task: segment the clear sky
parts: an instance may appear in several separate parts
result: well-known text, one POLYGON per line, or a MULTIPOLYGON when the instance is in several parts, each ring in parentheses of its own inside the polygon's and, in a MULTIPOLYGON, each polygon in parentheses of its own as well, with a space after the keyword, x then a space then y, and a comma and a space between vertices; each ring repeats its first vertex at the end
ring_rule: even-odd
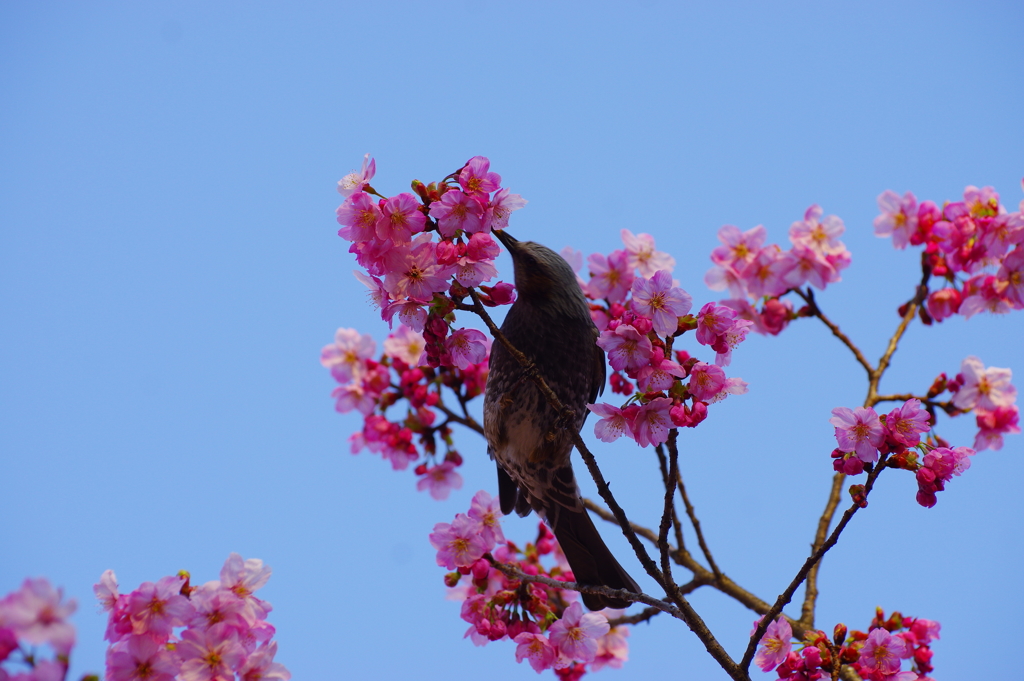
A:
MULTIPOLYGON (((496 487, 481 441, 460 434, 465 486, 443 503, 415 491, 414 479, 369 454, 350 456, 346 440, 360 420, 333 412, 331 378, 317 359, 339 325, 386 334, 351 273, 355 263, 337 234, 335 182, 371 151, 379 166, 374 185, 387 195, 405 191, 410 179, 438 180, 478 153, 489 157, 507 186, 530 201, 509 227, 518 237, 604 254, 619 246, 619 229, 650 233, 677 259, 676 275, 698 304, 721 297, 702 285, 720 225, 764 226, 777 243, 812 202, 845 220, 853 264, 819 302, 873 359, 897 323, 895 308, 913 294, 916 256, 872 235, 877 195, 887 188, 938 201, 958 199, 966 185, 994 185, 1011 211, 1021 201, 1024 170, 1024 7, 1018 2, 819 3, 497 2, 401 3, 251 3, 3 2, 0 13, 0 595, 28 576, 45 575, 80 601, 72 674, 102 670, 104 621, 94 605, 90 586, 110 567, 127 588, 187 568, 198 582, 213 579, 230 551, 264 559, 275 571, 263 596, 273 604, 282 661, 297 679, 352 678, 534 678, 505 642, 477 649, 464 639, 457 605, 447 601, 427 532, 467 508, 473 492, 496 487)), ((982 452, 930 510, 917 506, 910 474, 889 474, 823 566, 819 624, 866 628, 876 605, 943 622, 935 649, 936 678, 1014 678, 1021 598, 1024 438, 1015 435, 1000 452, 982 452)), ((718 562, 731 577, 771 601, 803 562, 831 478, 829 410, 863 402, 863 372, 820 324, 802 320, 777 338, 754 337, 736 353, 732 372, 750 382, 750 393, 715 407, 708 422, 684 435, 682 469, 718 562)), ((918 393, 971 353, 1024 379, 1024 314, 912 327, 882 390, 918 393)), ((680 623, 663 617, 632 632, 630 663, 607 678, 642 678, 672 670, 692 680, 723 678, 696 639, 680 623)), ((650 451, 624 441, 595 449, 627 511, 654 526, 657 467, 650 451)), ((692 600, 729 650, 739 656, 755 615, 705 589, 692 600)), ((938 432, 957 444, 971 444, 973 423, 941 420, 938 432)), ((609 542, 635 577, 642 571, 612 527, 609 542)), ((505 532, 523 541, 534 531, 532 519, 508 521, 505 532)))

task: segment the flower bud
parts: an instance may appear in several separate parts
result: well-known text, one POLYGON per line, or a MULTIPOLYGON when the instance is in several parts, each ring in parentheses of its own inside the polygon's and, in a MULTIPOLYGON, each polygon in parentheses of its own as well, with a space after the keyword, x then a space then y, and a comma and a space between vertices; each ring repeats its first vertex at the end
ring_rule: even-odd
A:
POLYGON ((846 638, 848 630, 845 624, 840 623, 835 626, 833 636, 833 644, 840 647, 846 638))

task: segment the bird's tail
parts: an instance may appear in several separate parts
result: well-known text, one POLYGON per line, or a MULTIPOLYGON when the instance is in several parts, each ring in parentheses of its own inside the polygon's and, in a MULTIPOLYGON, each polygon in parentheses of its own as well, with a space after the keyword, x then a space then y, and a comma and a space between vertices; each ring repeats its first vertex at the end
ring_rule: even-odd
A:
MULTIPOLYGON (((617 561, 602 539, 586 510, 575 511, 560 506, 554 513, 547 514, 549 523, 553 523, 552 528, 577 582, 588 585, 623 589, 639 594, 641 589, 617 561)), ((595 594, 585 594, 582 594, 583 603, 591 610, 599 610, 603 608, 626 608, 630 602, 622 599, 595 594)))

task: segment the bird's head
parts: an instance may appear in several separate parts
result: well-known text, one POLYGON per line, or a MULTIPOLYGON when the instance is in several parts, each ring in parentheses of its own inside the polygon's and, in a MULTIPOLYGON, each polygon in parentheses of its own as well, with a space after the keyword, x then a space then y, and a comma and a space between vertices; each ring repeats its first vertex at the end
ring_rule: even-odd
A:
POLYGON ((495 230, 494 234, 509 252, 513 260, 515 283, 518 297, 525 302, 537 304, 554 304, 563 308, 562 313, 577 313, 582 309, 589 319, 588 304, 577 281, 576 274, 562 256, 543 245, 534 242, 517 240, 503 230, 495 230))

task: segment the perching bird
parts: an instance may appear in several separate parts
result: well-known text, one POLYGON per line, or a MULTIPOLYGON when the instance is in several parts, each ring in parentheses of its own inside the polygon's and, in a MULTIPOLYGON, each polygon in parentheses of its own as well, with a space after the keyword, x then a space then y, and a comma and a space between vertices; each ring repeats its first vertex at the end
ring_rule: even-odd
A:
MULTIPOLYGON (((500 508, 505 515, 514 509, 521 517, 534 510, 550 525, 578 582, 640 592, 639 587, 613 557, 583 505, 570 460, 574 434, 579 432, 589 412, 586 407, 603 391, 606 376, 604 352, 594 343, 599 333, 589 314, 589 305, 568 262, 547 247, 531 242, 520 242, 501 230, 494 233, 512 255, 517 296, 500 329, 513 346, 530 358, 558 398, 576 414, 570 423, 559 417, 514 357, 497 340, 492 345, 484 406, 484 427, 489 453, 497 462, 500 508)), ((583 601, 591 610, 627 607, 628 601, 599 595, 583 594, 583 601)))

